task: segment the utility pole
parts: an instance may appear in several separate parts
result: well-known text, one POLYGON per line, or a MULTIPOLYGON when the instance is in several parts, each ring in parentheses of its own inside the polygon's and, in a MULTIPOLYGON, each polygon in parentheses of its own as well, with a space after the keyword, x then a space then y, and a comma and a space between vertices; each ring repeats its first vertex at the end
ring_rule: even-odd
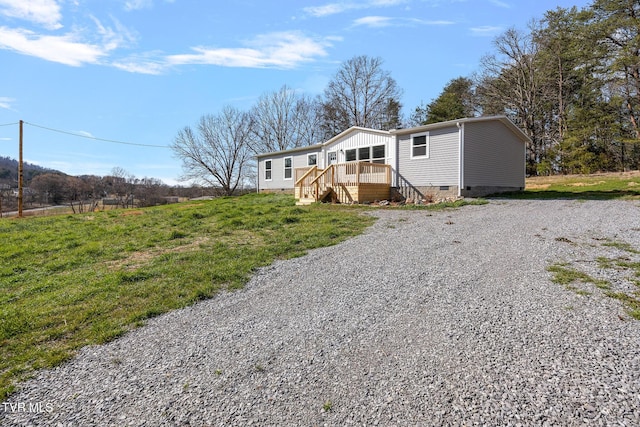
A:
POLYGON ((18 176, 18 218, 23 218, 23 120, 19 120, 19 153, 18 176))

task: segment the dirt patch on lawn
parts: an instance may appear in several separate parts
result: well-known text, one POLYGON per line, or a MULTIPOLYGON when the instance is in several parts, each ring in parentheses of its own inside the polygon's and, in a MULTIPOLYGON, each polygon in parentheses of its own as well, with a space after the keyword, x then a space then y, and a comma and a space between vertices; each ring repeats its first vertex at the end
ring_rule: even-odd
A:
POLYGON ((540 189, 544 190, 549 188, 551 184, 527 184, 526 187, 527 190, 540 189))
POLYGON ((208 237, 200 237, 187 244, 171 248, 155 248, 144 251, 138 251, 130 254, 126 258, 105 262, 105 265, 111 269, 121 269, 127 271, 132 271, 142 267, 152 261, 156 257, 168 253, 182 253, 198 249, 200 245, 210 240, 208 237))
POLYGON ((579 187, 594 186, 598 185, 603 184, 606 182, 604 181, 596 181, 592 182, 579 182, 571 183, 567 184, 567 185, 575 187, 579 187))

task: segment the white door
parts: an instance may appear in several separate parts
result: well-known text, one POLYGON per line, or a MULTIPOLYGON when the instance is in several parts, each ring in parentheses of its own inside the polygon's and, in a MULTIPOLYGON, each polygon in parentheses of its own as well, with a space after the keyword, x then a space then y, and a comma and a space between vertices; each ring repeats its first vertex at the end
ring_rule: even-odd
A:
POLYGON ((327 164, 329 165, 338 163, 337 162, 337 153, 336 151, 332 151, 327 153, 327 164))

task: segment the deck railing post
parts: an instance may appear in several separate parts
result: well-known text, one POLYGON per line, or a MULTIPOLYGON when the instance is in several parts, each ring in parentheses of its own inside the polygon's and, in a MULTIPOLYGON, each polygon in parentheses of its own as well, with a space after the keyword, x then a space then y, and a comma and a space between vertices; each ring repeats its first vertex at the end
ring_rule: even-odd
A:
POLYGON ((330 167, 331 167, 331 186, 334 187, 335 185, 335 165, 332 164, 330 167))

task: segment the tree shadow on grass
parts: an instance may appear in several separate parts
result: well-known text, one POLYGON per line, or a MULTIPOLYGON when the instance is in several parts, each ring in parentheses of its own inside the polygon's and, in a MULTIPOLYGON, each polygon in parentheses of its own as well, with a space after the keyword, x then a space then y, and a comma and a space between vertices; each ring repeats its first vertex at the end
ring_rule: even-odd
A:
POLYGON ((532 190, 526 191, 503 193, 487 196, 487 198, 500 199, 535 200, 615 200, 619 199, 626 200, 640 200, 640 190, 613 190, 567 191, 545 190, 536 191, 532 190))

